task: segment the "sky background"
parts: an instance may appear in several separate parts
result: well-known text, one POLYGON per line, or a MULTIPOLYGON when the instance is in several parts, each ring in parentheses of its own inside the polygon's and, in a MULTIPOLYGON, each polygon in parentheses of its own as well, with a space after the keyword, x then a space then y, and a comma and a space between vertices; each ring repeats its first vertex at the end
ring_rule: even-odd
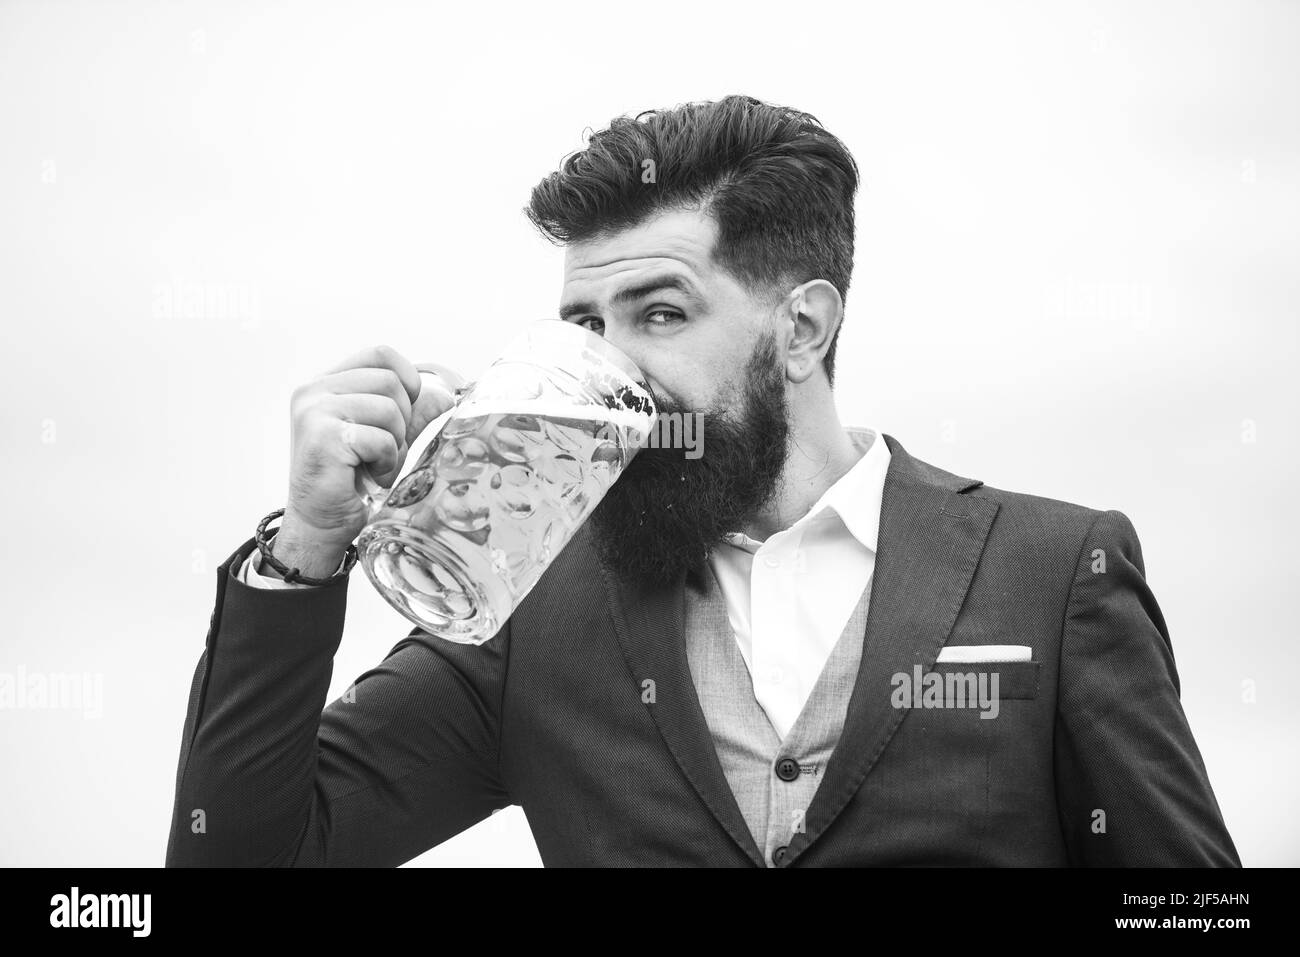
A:
MULTIPOLYGON (((535 233, 521 212, 533 184, 614 117, 739 92, 811 112, 847 144, 861 166, 856 267, 838 353, 836 395, 843 422, 888 431, 918 458, 996 486, 1125 512, 1140 535, 1150 583, 1171 630, 1185 708, 1231 834, 1246 865, 1300 864, 1300 699, 1289 689, 1296 655, 1297 320, 1300 304, 1300 5, 1294 2, 990 3, 781 3, 525 4, 18 2, 0 2, 0 305, 7 362, 0 400, 8 547, 0 554, 0 671, 98 675, 102 710, 0 710, 0 865, 161 865, 188 689, 212 612, 216 568, 286 496, 289 392, 357 349, 380 342, 475 375, 510 333, 557 307, 563 254, 535 233)), ((409 629, 356 573, 331 700, 409 629)), ((413 865, 541 863, 517 806, 421 856, 413 865)))

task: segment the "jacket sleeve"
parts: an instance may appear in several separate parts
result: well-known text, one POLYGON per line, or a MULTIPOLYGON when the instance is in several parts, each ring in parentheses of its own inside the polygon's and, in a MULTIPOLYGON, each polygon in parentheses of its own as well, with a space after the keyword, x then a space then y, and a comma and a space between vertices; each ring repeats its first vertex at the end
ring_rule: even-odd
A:
POLYGON ((361 675, 341 698, 325 706, 334 657, 343 633, 347 582, 302 589, 261 589, 241 582, 235 574, 255 546, 250 539, 219 568, 216 607, 192 683, 181 743, 166 866, 395 866, 444 841, 511 803, 498 771, 499 721, 509 640, 508 626, 482 646, 456 645, 414 628, 377 666, 361 675))
POLYGON ((1163 616, 1147 583, 1139 540, 1131 521, 1120 511, 1100 513, 1085 536, 1064 616, 1055 727, 1055 772, 1062 829, 1072 864, 1088 866, 1242 866, 1226 827, 1180 700, 1180 687, 1169 634, 1163 616))

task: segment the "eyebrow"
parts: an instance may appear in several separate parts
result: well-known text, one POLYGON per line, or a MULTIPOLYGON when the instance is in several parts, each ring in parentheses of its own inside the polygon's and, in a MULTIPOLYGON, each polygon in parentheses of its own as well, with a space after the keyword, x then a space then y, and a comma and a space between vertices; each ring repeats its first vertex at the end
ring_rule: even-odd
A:
MULTIPOLYGON (((677 291, 699 307, 703 307, 704 303, 691 283, 683 277, 675 275, 669 275, 652 278, 620 290, 612 298, 612 304, 618 305, 625 304, 644 298, 654 293, 665 290, 677 291)), ((598 312, 596 307, 589 302, 579 302, 562 306, 559 311, 560 319, 567 319, 577 314, 598 312)))

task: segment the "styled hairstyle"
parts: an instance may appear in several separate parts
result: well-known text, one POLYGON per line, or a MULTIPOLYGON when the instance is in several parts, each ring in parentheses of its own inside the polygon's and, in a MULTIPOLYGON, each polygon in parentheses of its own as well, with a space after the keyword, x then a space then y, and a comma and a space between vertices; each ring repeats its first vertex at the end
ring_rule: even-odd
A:
MULTIPOLYGON (((525 214, 551 242, 562 245, 610 235, 666 210, 697 209, 714 219, 719 229, 713 260, 761 299, 774 304, 795 286, 813 279, 826 279, 847 299, 854 253, 854 199, 860 177, 856 163, 844 145, 809 114, 735 94, 716 101, 693 103, 612 120, 607 129, 590 134, 586 148, 564 158, 559 169, 534 186, 525 214)), ((833 384, 837 329, 823 361, 828 378, 833 384)))

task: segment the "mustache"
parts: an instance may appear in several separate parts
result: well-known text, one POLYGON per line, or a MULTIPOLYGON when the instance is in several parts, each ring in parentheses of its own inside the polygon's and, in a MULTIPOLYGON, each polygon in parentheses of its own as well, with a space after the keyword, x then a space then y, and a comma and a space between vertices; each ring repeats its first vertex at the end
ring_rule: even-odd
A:
POLYGON ((652 393, 658 414, 702 415, 707 436, 701 457, 689 458, 683 448, 650 445, 640 448, 590 517, 596 532, 595 543, 603 561, 627 581, 670 582, 675 575, 707 559, 709 551, 779 492, 789 432, 781 381, 771 363, 755 362, 735 400, 737 409, 729 415, 720 410, 694 410, 668 396, 652 393))
POLYGON ((679 401, 672 397, 665 396, 656 392, 650 392, 655 405, 656 414, 660 415, 705 413, 709 410, 692 408, 685 403, 679 401))

